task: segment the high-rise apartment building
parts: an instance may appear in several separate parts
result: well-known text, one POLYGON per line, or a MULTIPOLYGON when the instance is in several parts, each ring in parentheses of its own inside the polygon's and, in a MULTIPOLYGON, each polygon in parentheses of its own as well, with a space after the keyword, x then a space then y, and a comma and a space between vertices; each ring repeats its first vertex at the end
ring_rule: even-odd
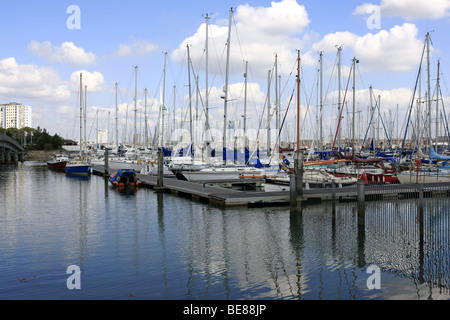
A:
POLYGON ((26 127, 32 127, 32 106, 26 106, 20 103, 12 102, 7 104, 0 104, 0 123, 1 127, 6 129, 11 128, 15 128, 20 129, 26 127))

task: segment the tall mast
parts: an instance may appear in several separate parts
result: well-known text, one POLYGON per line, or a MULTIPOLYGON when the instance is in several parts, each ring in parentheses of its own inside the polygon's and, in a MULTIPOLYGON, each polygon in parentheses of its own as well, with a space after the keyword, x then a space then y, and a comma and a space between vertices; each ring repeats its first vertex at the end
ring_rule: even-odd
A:
POLYGON ((277 54, 275 54, 275 99, 276 119, 276 137, 277 135, 276 148, 278 148, 279 150, 280 144, 280 122, 279 105, 278 86, 278 69, 277 54))
POLYGON ((246 132, 246 128, 247 108, 247 90, 248 76, 247 78, 248 70, 248 61, 246 61, 245 74, 244 73, 245 81, 244 100, 244 112, 243 121, 244 141, 244 150, 245 164, 247 164, 248 160, 248 153, 247 149, 248 149, 246 132))
POLYGON ((209 26, 209 22, 210 18, 207 13, 206 16, 206 39, 205 43, 206 67, 205 75, 206 83, 206 92, 205 97, 206 95, 205 106, 205 130, 209 130, 209 95, 208 70, 208 48, 209 26))
POLYGON ((355 148, 355 106, 356 102, 355 99, 356 91, 355 93, 356 87, 355 71, 356 63, 360 63, 358 62, 360 61, 355 58, 353 58, 353 109, 352 128, 352 155, 354 154, 355 148))
POLYGON ((436 95, 436 135, 435 148, 437 153, 438 151, 438 127, 439 127, 438 123, 439 111, 438 113, 439 97, 440 86, 439 79, 440 66, 440 62, 438 59, 437 72, 437 76, 436 95))
POLYGON ((191 159, 193 156, 193 147, 194 139, 193 135, 192 116, 192 99, 191 80, 190 61, 190 54, 189 45, 187 45, 187 53, 188 59, 187 57, 188 63, 188 78, 189 84, 188 82, 189 94, 189 124, 191 141, 191 145, 190 149, 191 159))
POLYGON ((147 109, 147 88, 145 88, 145 98, 144 102, 145 108, 145 117, 144 115, 145 123, 144 129, 145 131, 144 135, 145 139, 145 149, 149 148, 148 147, 148 132, 147 109))
POLYGON ((271 74, 271 70, 268 70, 268 91, 267 96, 268 94, 267 101, 267 155, 268 157, 271 156, 271 145, 270 118, 270 107, 271 109, 270 100, 270 94, 271 74))
POLYGON ((374 112, 375 112, 373 104, 373 96, 374 98, 373 92, 373 88, 371 84, 369 87, 370 105, 371 111, 370 115, 371 114, 372 123, 369 123, 369 126, 371 126, 371 134, 374 147, 374 149, 376 144, 375 139, 375 121, 373 120, 374 116, 374 112))
POLYGON ((228 123, 227 122, 227 111, 228 95, 228 91, 229 69, 229 58, 230 54, 231 34, 231 26, 232 20, 233 8, 230 9, 229 22, 228 34, 227 45, 227 51, 226 72, 226 76, 224 90, 225 95, 224 96, 224 113, 223 134, 223 162, 226 166, 226 160, 227 162, 226 155, 227 157, 226 151, 226 147, 227 127, 228 123))
POLYGON ((297 76, 297 146, 296 151, 299 152, 300 150, 300 69, 301 63, 300 54, 300 50, 298 50, 298 58, 297 63, 298 61, 297 76))
POLYGON ((164 140, 165 134, 165 124, 164 126, 165 120, 165 116, 164 111, 166 110, 165 103, 165 94, 166 74, 167 54, 167 52, 164 52, 164 71, 163 88, 162 101, 161 112, 162 122, 160 136, 161 134, 160 140, 161 142, 160 147, 163 147, 165 142, 164 140))
POLYGON ((426 36, 427 48, 427 107, 428 131, 428 149, 431 144, 431 101, 432 97, 431 93, 430 74, 430 36, 428 32, 426 36))
POLYGON ((134 130, 133 143, 133 147, 136 148, 137 129, 136 124, 137 126, 137 78, 138 66, 135 66, 135 95, 134 99, 135 104, 134 115, 134 130))
POLYGON ((176 120, 175 116, 176 104, 176 86, 173 86, 174 93, 173 98, 173 131, 177 130, 176 129, 176 120))
MULTIPOLYGON (((341 46, 339 47, 338 48, 338 110, 339 118, 341 113, 340 111, 341 107, 341 89, 342 91, 341 84, 341 60, 342 46, 341 46)), ((341 130, 342 129, 338 128, 338 150, 340 150, 341 146, 341 130)))
POLYGON ((82 73, 80 73, 80 160, 82 157, 82 126, 83 108, 83 95, 82 78, 82 73))
POLYGON ((84 127, 84 145, 83 149, 86 150, 87 146, 87 142, 86 127, 86 118, 87 100, 87 87, 85 84, 85 92, 84 109, 83 113, 84 127))
POLYGON ((319 137, 320 141, 320 151, 323 151, 323 120, 322 122, 323 114, 323 52, 320 52, 320 120, 319 118, 320 124, 320 133, 319 137))
POLYGON ((119 144, 118 133, 118 105, 117 92, 118 84, 116 81, 115 86, 115 96, 116 114, 115 118, 116 134, 116 146, 118 149, 119 144))

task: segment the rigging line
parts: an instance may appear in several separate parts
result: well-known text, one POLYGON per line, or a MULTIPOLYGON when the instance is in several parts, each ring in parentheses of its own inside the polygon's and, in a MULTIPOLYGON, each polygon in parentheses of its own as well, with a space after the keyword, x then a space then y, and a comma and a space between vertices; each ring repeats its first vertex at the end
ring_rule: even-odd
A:
POLYGON ((447 131, 448 137, 449 135, 449 141, 450 139, 450 133, 448 125, 448 121, 445 110, 443 97, 441 88, 439 87, 440 94, 441 98, 441 101, 442 105, 443 113, 444 118, 447 131))
MULTIPOLYGON (((249 159, 253 157, 254 153, 256 152, 257 146, 259 142, 259 137, 261 129, 263 119, 264 119, 265 110, 268 103, 268 94, 266 94, 266 97, 262 113, 261 114, 261 115, 258 128, 256 137, 255 142, 256 145, 252 154, 249 158, 249 159)), ((270 89, 270 87, 272 77, 269 82, 269 85, 267 91, 268 93, 270 89)), ((272 71, 271 74, 271 78, 273 74, 273 72, 272 71)), ((271 146, 266 147, 269 149, 270 147, 271 146)))
POLYGON ((342 117, 342 112, 344 108, 344 105, 346 101, 347 91, 348 93, 348 88, 351 78, 352 71, 353 67, 351 67, 345 92, 343 102, 342 101, 341 113, 339 117, 338 125, 336 131, 332 147, 332 154, 334 151, 334 149, 336 141, 338 134, 341 121, 342 117))
POLYGON ((323 101, 323 106, 327 105, 326 104, 325 102, 326 102, 328 95, 329 91, 332 81, 335 69, 337 65, 338 57, 338 55, 336 55, 332 70, 328 84, 327 89, 324 96, 323 101))
MULTIPOLYGON (((213 43, 213 47, 216 55, 217 61, 217 67, 219 71, 219 73, 222 77, 222 81, 224 82, 223 76, 223 72, 221 68, 221 61, 223 61, 224 56, 226 52, 227 47, 226 42, 223 48, 222 54, 219 60, 219 57, 215 41, 215 38, 213 34, 213 28, 210 28, 209 31, 211 35, 211 38, 213 43)), ((218 73, 214 72, 214 76, 210 85, 210 88, 212 88, 213 83, 216 78, 217 74, 218 73)))
POLYGON ((413 98, 412 96, 411 104, 408 117, 407 126, 406 124, 404 139, 403 139, 401 152, 399 154, 399 158, 397 162, 397 170, 398 170, 400 162, 400 159, 403 153, 406 139, 409 120, 410 118, 414 103, 416 90, 417 90, 417 86, 421 72, 422 65, 425 48, 426 44, 424 44, 423 50, 420 63, 419 66, 419 71, 417 75, 416 82, 414 89, 413 98))
POLYGON ((245 60, 244 55, 242 50, 242 46, 240 41, 239 34, 237 27, 236 20, 235 22, 235 17, 236 16, 232 15, 233 24, 235 28, 236 35, 236 39, 237 39, 241 55, 241 58, 244 63, 243 64, 245 68, 245 60))
MULTIPOLYGON (((308 117, 309 112, 310 114, 311 105, 311 101, 313 96, 313 92, 315 87, 314 85, 311 86, 311 90, 309 98, 306 95, 306 85, 303 83, 306 81, 302 81, 305 90, 301 90, 303 91, 306 99, 308 101, 307 106, 305 113, 305 117, 303 118, 303 122, 301 128, 301 133, 300 131, 301 136, 305 136, 303 134, 306 127, 305 124, 307 118, 309 119, 310 125, 310 129, 314 127, 313 121, 313 117, 308 117)), ((313 82, 314 84, 316 81, 318 76, 317 72, 314 72, 315 76, 313 82)), ((301 70, 303 76, 303 67, 301 70)))

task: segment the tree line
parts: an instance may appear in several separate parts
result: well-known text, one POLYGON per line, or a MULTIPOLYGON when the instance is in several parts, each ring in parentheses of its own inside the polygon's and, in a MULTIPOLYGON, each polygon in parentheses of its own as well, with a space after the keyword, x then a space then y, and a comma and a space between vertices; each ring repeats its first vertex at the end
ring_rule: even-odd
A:
POLYGON ((45 128, 43 129, 38 126, 36 129, 28 127, 20 128, 22 129, 12 128, 5 129, 5 133, 9 136, 14 139, 20 144, 24 146, 28 150, 54 150, 59 149, 65 144, 65 139, 56 134, 52 135, 48 132, 45 128))

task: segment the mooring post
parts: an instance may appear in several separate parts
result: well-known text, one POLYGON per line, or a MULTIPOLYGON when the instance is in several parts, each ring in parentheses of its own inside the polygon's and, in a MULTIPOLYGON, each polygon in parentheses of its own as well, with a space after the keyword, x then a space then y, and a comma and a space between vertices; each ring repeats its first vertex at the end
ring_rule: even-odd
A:
POLYGON ((164 189, 163 175, 164 165, 164 154, 161 148, 159 149, 158 150, 158 168, 157 181, 156 190, 160 190, 164 189))
POLYGON ((365 181, 361 179, 360 178, 357 182, 357 198, 358 214, 361 215, 361 214, 364 215, 365 211, 365 181))
POLYGON ((421 184, 420 182, 419 189, 419 196, 418 213, 419 235, 419 273, 418 277, 419 281, 425 282, 424 281, 424 262, 425 260, 424 255, 425 257, 424 250, 424 236, 425 232, 424 227, 424 218, 423 201, 424 197, 423 190, 423 179, 421 184))
POLYGON ((290 199, 291 209, 293 209, 297 212, 302 210, 303 186, 303 156, 302 152, 298 150, 294 155, 294 172, 290 178, 290 199))
POLYGON ((419 184, 419 203, 418 207, 419 215, 419 220, 422 219, 423 219, 423 207, 424 195, 423 184, 423 180, 422 183, 419 184))
POLYGON ((331 218, 335 219, 336 207, 336 185, 334 177, 332 180, 332 213, 333 217, 331 218))
POLYGON ((366 262, 365 261, 365 206, 365 182, 362 178, 357 181, 357 208, 358 206, 357 218, 358 250, 358 266, 361 267, 365 266, 366 262))
POLYGON ((104 176, 107 177, 109 176, 109 151, 106 147, 105 151, 105 155, 104 153, 105 159, 105 161, 104 176))
MULTIPOLYGON (((297 207, 296 206, 296 177, 295 172, 294 172, 293 172, 289 174, 290 180, 290 204, 291 208, 297 207)), ((294 167, 294 171, 295 171, 295 165, 294 167)))

